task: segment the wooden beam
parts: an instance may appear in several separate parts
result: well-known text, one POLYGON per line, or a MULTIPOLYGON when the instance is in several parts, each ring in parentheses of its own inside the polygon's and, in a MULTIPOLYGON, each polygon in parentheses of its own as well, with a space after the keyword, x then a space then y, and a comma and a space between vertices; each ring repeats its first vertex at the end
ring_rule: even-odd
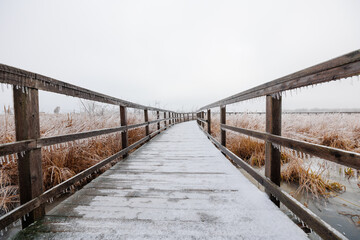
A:
MULTIPOLYGON (((226 106, 221 106, 220 109, 220 124, 226 124, 226 106)), ((226 131, 222 129, 220 129, 220 137, 221 141, 220 142, 222 146, 226 147, 226 131)))
POLYGON ((207 112, 207 124, 208 130, 207 130, 210 135, 211 135, 211 109, 208 109, 207 112))
MULTIPOLYGON (((124 106, 120 106, 120 116, 121 126, 127 126, 127 108, 124 106)), ((122 149, 126 149, 128 146, 128 130, 126 130, 121 133, 122 145, 122 149)), ((123 158, 125 158, 129 155, 127 153, 123 155, 123 158)))
MULTIPOLYGON (((149 120, 148 117, 148 111, 146 108, 144 111, 144 118, 146 124, 149 120)), ((145 133, 147 137, 149 134, 149 125, 146 125, 145 128, 145 133)))
MULTIPOLYGON (((266 96, 266 132, 275 135, 281 135, 281 124, 282 106, 281 95, 276 98, 273 96, 266 96)), ((281 153, 279 149, 274 147, 272 143, 266 140, 265 145, 265 176, 269 178, 273 182, 280 187, 281 175, 281 153)), ((280 206, 280 202, 273 196, 269 194, 270 199, 278 206, 280 206)))
MULTIPOLYGON (((160 119, 160 112, 158 111, 156 112, 157 116, 157 119, 160 119)), ((161 129, 160 128, 160 122, 158 122, 157 125, 157 130, 161 129)))
POLYGON ((202 107, 200 110, 226 105, 250 99, 273 94, 297 88, 308 86, 340 79, 355 76, 360 74, 360 50, 357 50, 314 66, 305 69, 266 83, 242 92, 233 95, 202 107))
POLYGON ((60 94, 70 96, 77 97, 94 101, 110 104, 116 105, 120 105, 133 108, 142 109, 146 109, 154 111, 165 111, 164 109, 156 108, 142 105, 116 98, 93 91, 83 88, 45 76, 13 67, 2 64, 0 64, 0 83, 4 83, 9 84, 16 86, 26 87, 60 94))
MULTIPOLYGON (((15 121, 16 140, 19 141, 31 139, 36 139, 40 138, 39 106, 38 97, 38 90, 30 88, 19 88, 14 85, 13 90, 15 121)), ((19 154, 18 163, 19 186, 20 196, 20 204, 24 204, 43 193, 43 184, 42 163, 41 148, 36 148, 25 152, 25 154, 19 154)), ((23 228, 25 228, 34 222, 41 219, 45 213, 44 205, 37 206, 37 208, 30 212, 28 217, 21 219, 23 228)))
POLYGON ((271 142, 280 146, 282 146, 301 152, 324 159, 353 168, 360 170, 360 154, 358 153, 330 147, 307 142, 298 140, 291 139, 258 131, 241 128, 225 125, 222 124, 221 127, 223 129, 232 131, 244 134, 253 137, 267 141, 271 142))

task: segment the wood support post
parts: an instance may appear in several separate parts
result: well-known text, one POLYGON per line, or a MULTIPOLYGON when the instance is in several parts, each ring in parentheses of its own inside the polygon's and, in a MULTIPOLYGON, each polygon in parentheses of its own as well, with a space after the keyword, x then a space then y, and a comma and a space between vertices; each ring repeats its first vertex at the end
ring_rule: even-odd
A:
MULTIPOLYGON (((164 124, 166 129, 168 128, 167 122, 168 121, 164 120, 164 124)), ((166 112, 164 112, 163 117, 164 115, 164 119, 166 119, 166 112)))
POLYGON ((169 118, 168 122, 169 128, 171 125, 171 118, 170 120, 171 116, 171 114, 172 113, 168 112, 168 118, 169 118))
MULTIPOLYGON (((127 126, 127 108, 124 106, 120 106, 120 116, 121 126, 127 126)), ((123 149, 127 148, 128 146, 128 130, 126 129, 125 131, 121 132, 122 148, 123 149)), ((123 158, 125 158, 129 155, 124 153, 123 158)))
POLYGON ((209 108, 207 111, 207 122, 208 132, 211 136, 211 111, 209 108))
MULTIPOLYGON (((148 111, 146 108, 144 111, 144 117, 146 124, 149 120, 148 119, 148 111)), ((149 125, 146 125, 145 128, 145 133, 147 137, 149 134, 149 125)))
MULTIPOLYGON (((281 95, 278 99, 268 95, 266 98, 266 132, 276 135, 281 135, 281 124, 282 106, 282 102, 281 95)), ((274 147, 271 142, 266 142, 265 155, 265 176, 269 178, 273 182, 280 187, 281 173, 280 175, 281 161, 281 154, 280 150, 274 147)), ((276 200, 275 197, 268 193, 272 201, 278 206, 280 206, 280 202, 276 200)))
MULTIPOLYGON (((38 89, 27 88, 25 92, 22 88, 17 89, 14 85, 13 90, 14 105, 15 121, 16 141, 40 138, 39 107, 38 96, 38 89)), ((20 204, 24 204, 27 202, 43 193, 43 181, 42 164, 41 147, 33 150, 27 151, 23 154, 19 154, 18 165, 19 184, 20 200, 20 204)), ((39 220, 44 216, 45 212, 44 204, 29 213, 28 217, 21 219, 23 228, 27 227, 35 221, 39 220)))
MULTIPOLYGON (((201 119, 204 120, 205 118, 205 113, 203 110, 201 113, 201 119)), ((202 128, 205 128, 205 126, 204 122, 201 122, 202 128)))
MULTIPOLYGON (((226 124, 226 106, 221 106, 220 109, 220 124, 226 124)), ((221 145, 225 146, 226 148, 226 131, 222 129, 221 129, 220 133, 221 141, 221 145)))
MULTIPOLYGON (((159 121, 160 117, 160 113, 161 112, 157 111, 157 118, 159 121)), ((160 122, 158 122, 157 125, 157 130, 160 130, 160 122)))

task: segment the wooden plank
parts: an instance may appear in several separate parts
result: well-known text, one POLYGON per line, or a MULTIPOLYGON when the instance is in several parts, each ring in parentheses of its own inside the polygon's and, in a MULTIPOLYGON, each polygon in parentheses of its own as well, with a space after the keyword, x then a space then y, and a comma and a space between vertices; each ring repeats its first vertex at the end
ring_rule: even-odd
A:
MULTIPOLYGON (((121 126, 127 126, 127 108, 124 106, 120 106, 120 116, 121 126)), ((128 146, 128 131, 126 130, 122 132, 121 135, 122 149, 126 149, 128 146)), ((123 156, 125 159, 128 155, 129 154, 124 154, 123 156)))
MULTIPOLYGON (((13 90, 14 106, 15 122, 16 140, 19 141, 31 139, 36 139, 40 137, 39 105, 38 98, 38 89, 22 89, 14 86, 13 90)), ((18 165, 19 182, 20 204, 24 204, 34 198, 35 198, 43 193, 42 165, 41 154, 41 148, 37 148, 25 152, 25 154, 19 154, 18 165)), ((25 228, 34 222, 40 219, 44 216, 45 212, 44 206, 39 206, 39 207, 30 212, 28 217, 26 219, 22 219, 22 227, 25 228)))
POLYGON ((171 237, 175 239, 240 239, 244 238, 257 239, 269 238, 274 239, 278 238, 285 239, 291 238, 295 240, 306 239, 306 234, 278 209, 227 160, 206 138, 197 128, 195 122, 187 122, 168 130, 167 134, 160 135, 130 156, 128 159, 93 181, 50 212, 38 228, 27 230, 37 234, 37 238, 47 238, 62 239, 65 235, 69 238, 95 239, 122 238, 152 239, 167 238, 171 237), (173 161, 167 160, 169 156, 180 159, 184 167, 173 166, 173 161), (157 163, 160 167, 149 170, 144 159, 157 163), (183 158, 184 152, 190 157, 183 158), (199 155, 204 156, 199 163, 199 155), (127 164, 133 164, 130 169, 127 164), (185 229, 181 226, 186 223, 185 229), (273 223, 276 221, 282 224, 273 223))
POLYGON ((165 111, 164 109, 156 108, 142 105, 116 98, 93 91, 83 88, 45 76, 13 67, 2 64, 0 64, 0 82, 16 86, 33 88, 69 96, 77 97, 94 101, 110 104, 116 105, 120 105, 133 108, 142 109, 146 109, 154 111, 165 111))
MULTIPOLYGON (((160 112, 158 111, 156 112, 157 118, 158 119, 160 119, 160 112)), ((160 122, 158 122, 157 124, 157 128, 159 131, 160 127, 160 122)))
MULTIPOLYGON (((148 123, 149 120, 148 117, 148 111, 146 108, 144 111, 144 117, 145 123, 148 123)), ((145 127, 146 136, 150 135, 149 134, 149 125, 147 124, 145 127)))
POLYGON ((207 112, 207 125, 208 129, 207 130, 210 135, 211 135, 211 109, 208 109, 207 112))
POLYGON ((226 105, 254 98, 273 94, 284 91, 317 84, 349 77, 359 75, 360 73, 360 49, 331 60, 325 62, 277 79, 258 86, 242 92, 220 100, 200 108, 200 110, 226 105))
POLYGON ((29 212, 37 208, 45 203, 50 199, 55 197, 67 190, 73 185, 79 181, 87 177, 96 172, 109 163, 117 159, 132 150, 138 147, 142 144, 149 140, 150 140, 150 136, 147 136, 126 148, 105 159, 91 167, 79 173, 67 180, 61 183, 46 191, 37 197, 22 205, 16 208, 11 211, 0 217, 0 229, 4 229, 11 224, 24 216, 29 212))
MULTIPOLYGON (((221 106, 220 109, 220 124, 226 124, 226 106, 221 106)), ((220 134, 221 144, 222 146, 226 146, 226 131, 222 129, 220 129, 220 134)))
MULTIPOLYGON (((280 150, 274 147, 271 142, 267 141, 265 143, 265 176, 269 178, 272 182, 279 186, 280 186, 281 176, 281 154, 280 150)), ((277 98, 270 96, 266 96, 266 132, 275 135, 281 135, 281 126, 282 104, 281 97, 277 98)), ((280 206, 280 202, 273 196, 269 193, 270 199, 278 206, 280 206)))
MULTIPOLYGON (((5 155, 16 153, 20 152, 34 149, 46 146, 78 140, 102 135, 107 134, 138 128, 143 126, 147 126, 152 123, 156 123, 159 121, 155 120, 155 121, 119 127, 95 130, 79 133, 62 135, 50 137, 46 137, 35 140, 27 140, 4 144, 0 144, 0 156, 5 155)), ((164 120, 159 120, 162 121, 164 120)))
POLYGON ((208 123, 208 120, 200 118, 196 119, 202 123, 208 123))
POLYGON ((244 134, 253 137, 274 143, 275 144, 289 148, 301 152, 305 153, 340 164, 356 169, 360 169, 360 154, 358 153, 320 145, 303 141, 291 139, 262 132, 241 128, 221 124, 221 129, 228 130, 244 134))
POLYGON ((11 154, 20 152, 25 151, 36 148, 36 140, 24 140, 22 141, 18 141, 10 143, 0 144, 0 156, 9 155, 11 154))
POLYGON ((220 144, 217 140, 210 135, 204 131, 204 132, 213 143, 225 154, 234 162, 237 164, 247 172, 258 182, 262 185, 282 203, 290 210, 296 215, 309 227, 324 239, 348 239, 335 229, 333 228, 310 210, 304 206, 274 183, 267 178, 262 176, 247 163, 243 160, 237 156, 228 149, 220 144))

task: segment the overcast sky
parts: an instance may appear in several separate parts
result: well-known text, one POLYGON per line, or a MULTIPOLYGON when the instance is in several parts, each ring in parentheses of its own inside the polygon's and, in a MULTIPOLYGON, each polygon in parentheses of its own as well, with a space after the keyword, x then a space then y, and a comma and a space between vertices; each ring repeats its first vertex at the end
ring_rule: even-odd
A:
MULTIPOLYGON (((173 1, 168 0, 160 1, 119 1, 91 1, 87 0, 32 1, 0 0, 0 63, 32 71, 109 95, 147 105, 156 105, 174 110, 189 111, 228 96, 255 86, 360 48, 360 1, 352 0, 250 1, 205 0, 173 1)), ((303 92, 284 100, 284 108, 339 107, 360 107, 360 82, 344 81, 340 84, 332 84, 303 92), (332 100, 335 94, 337 98, 332 100)), ((64 110, 73 108, 75 99, 41 93, 40 98, 42 111, 51 111, 59 104, 64 110)), ((0 91, 0 105, 12 104, 10 91, 0 91)))

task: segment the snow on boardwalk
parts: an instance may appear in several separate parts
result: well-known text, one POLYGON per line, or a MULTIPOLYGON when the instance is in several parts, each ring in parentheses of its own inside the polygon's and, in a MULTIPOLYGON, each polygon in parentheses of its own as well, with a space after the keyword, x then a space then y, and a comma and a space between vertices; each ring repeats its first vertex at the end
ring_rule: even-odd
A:
POLYGON ((268 200, 267 196, 248 181, 211 143, 199 129, 194 121, 176 125, 161 134, 132 154, 125 162, 119 163, 49 212, 42 224, 38 224, 33 227, 37 232, 34 239, 303 239, 308 237, 296 225, 268 200))

